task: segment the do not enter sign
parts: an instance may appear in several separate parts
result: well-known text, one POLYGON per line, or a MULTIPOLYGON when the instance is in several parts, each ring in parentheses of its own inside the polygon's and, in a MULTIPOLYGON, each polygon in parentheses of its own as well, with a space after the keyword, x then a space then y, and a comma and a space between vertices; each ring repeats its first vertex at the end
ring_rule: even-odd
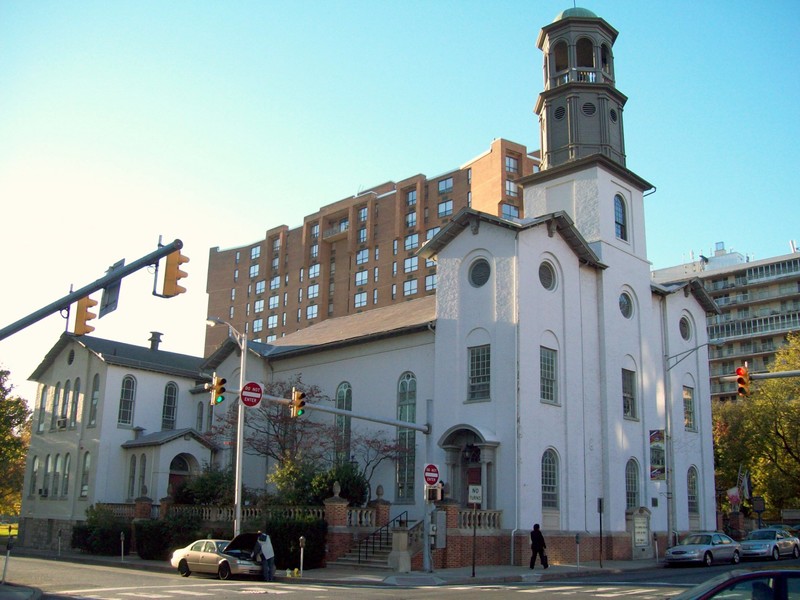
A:
POLYGON ((243 387, 240 394, 241 402, 247 407, 255 407, 260 403, 263 393, 262 386, 256 382, 248 382, 243 387))
POLYGON ((440 476, 438 466, 434 464, 426 464, 424 468, 424 480, 427 485, 436 485, 439 481, 440 476))

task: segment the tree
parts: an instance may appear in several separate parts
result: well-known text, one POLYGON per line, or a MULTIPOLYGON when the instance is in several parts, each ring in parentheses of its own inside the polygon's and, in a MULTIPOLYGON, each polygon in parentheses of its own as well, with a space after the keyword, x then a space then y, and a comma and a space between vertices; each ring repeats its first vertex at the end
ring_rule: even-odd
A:
POLYGON ((30 441, 31 413, 25 400, 17 396, 12 396, 13 387, 8 382, 10 371, 0 369, 0 470, 4 475, 0 483, 0 514, 17 514, 20 506, 25 469, 26 456, 30 441))

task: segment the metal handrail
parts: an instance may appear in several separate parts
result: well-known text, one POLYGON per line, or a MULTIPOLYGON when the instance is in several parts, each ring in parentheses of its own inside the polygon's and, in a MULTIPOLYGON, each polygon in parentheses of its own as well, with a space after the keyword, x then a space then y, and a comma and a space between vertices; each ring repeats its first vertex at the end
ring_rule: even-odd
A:
POLYGON ((364 560, 368 559, 370 555, 375 553, 377 547, 383 546, 386 542, 391 540, 391 528, 404 522, 408 523, 408 512, 404 511, 386 524, 359 541, 358 548, 358 562, 362 563, 362 551, 364 560))

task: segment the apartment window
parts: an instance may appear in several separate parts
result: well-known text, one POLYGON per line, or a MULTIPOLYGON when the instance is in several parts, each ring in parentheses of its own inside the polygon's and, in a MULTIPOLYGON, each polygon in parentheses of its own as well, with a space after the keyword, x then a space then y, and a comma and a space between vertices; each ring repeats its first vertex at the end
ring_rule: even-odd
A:
POLYGON ((303 289, 302 287, 298 289, 298 303, 302 303, 303 299, 303 289))
POLYGON ((684 413, 685 429, 688 431, 697 431, 696 414, 693 392, 693 388, 685 386, 683 388, 683 395, 684 413))
POLYGON ((452 214, 453 210, 453 200, 446 200, 438 203, 438 215, 440 218, 448 216, 452 214))
POLYGON ((392 276, 396 276, 397 272, 397 262, 395 261, 393 261, 392 266, 392 276))
POLYGON ((540 398, 542 402, 554 404, 558 404, 557 375, 557 351, 543 346, 540 346, 540 398))
POLYGON ((628 241, 626 207, 624 199, 621 195, 617 194, 614 199, 615 227, 616 237, 624 241, 628 241))
POLYGON ((271 334, 266 337, 266 342, 268 343, 273 342, 276 340, 277 336, 275 334, 271 334))
POLYGON ((273 295, 269 297, 269 302, 268 306, 270 310, 274 310, 278 308, 279 306, 279 296, 277 295, 273 295))
POLYGON ((279 267, 279 257, 277 256, 271 260, 271 268, 276 271, 279 267))
POLYGON ((357 252, 356 257, 356 264, 359 265, 368 262, 369 258, 369 249, 362 249, 357 252))
POLYGON ((622 389, 623 411, 623 417, 630 419, 637 419, 638 416, 635 390, 636 388, 636 381, 635 372, 626 369, 622 369, 622 389))
POLYGON ((304 281, 305 273, 305 268, 303 267, 301 267, 299 271, 299 282, 303 283, 302 282, 304 281))
POLYGON ((267 319, 267 328, 270 329, 275 329, 278 325, 278 316, 276 315, 270 315, 267 319))
POLYGON ((418 247, 419 243, 419 234, 416 233, 405 236, 404 241, 404 248, 407 252, 418 247))
POLYGON ((697 469, 693 466, 689 468, 687 475, 687 491, 688 511, 690 515, 699 515, 698 484, 698 476, 697 469))
POLYGON ((125 376, 122 381, 120 395, 120 401, 118 415, 118 425, 128 426, 132 425, 132 421, 134 409, 136 386, 135 379, 131 376, 125 376))
POLYGON ((354 308, 360 308, 366 306, 367 302, 367 296, 366 292, 359 292, 354 295, 354 308))
POLYGON ((263 330, 263 320, 262 318, 258 318, 253 321, 253 327, 252 329, 253 333, 257 333, 263 330))
POLYGON ((358 287, 366 285, 368 282, 368 271, 364 270, 355 272, 355 286, 358 287))
POLYGON ((342 232, 347 231, 349 228, 349 220, 348 218, 344 218, 339 221, 338 226, 339 231, 342 232))
POLYGON ((261 299, 260 300, 256 300, 253 305, 253 309, 255 313, 258 313, 263 312, 264 308, 264 301, 265 300, 261 299))
POLYGON ((396 284, 392 284, 391 289, 391 298, 392 300, 396 299, 397 292, 397 288, 396 284))
MULTIPOLYGON (((416 439, 415 430, 399 427, 397 431, 398 446, 404 449, 397 459, 397 486, 396 499, 405 500, 410 502, 414 500, 415 460, 416 439)), ((406 372, 399 378, 397 396, 397 420, 415 424, 416 418, 416 397, 417 383, 414 373, 406 372)))
POLYGON ((505 184, 505 192, 507 196, 517 197, 519 193, 518 189, 518 185, 514 182, 506 179, 505 184))
POLYGON ((417 201, 417 191, 415 190, 411 190, 406 193, 406 202, 407 206, 415 206, 417 201))
POLYGON ((238 268, 234 270, 233 277, 233 281, 236 282, 238 281, 239 276, 239 272, 238 268))
POLYGON ((266 288, 266 284, 265 280, 260 280, 262 281, 256 282, 255 288, 255 292, 258 296, 258 294, 262 294, 264 293, 266 288))
POLYGON ((359 222, 364 222, 367 220, 368 214, 368 207, 362 207, 358 209, 358 218, 359 222))
POLYGON ((374 289, 373 290, 373 304, 377 304, 378 302, 378 289, 376 288, 374 289))
POLYGON ((373 282, 376 283, 378 282, 379 270, 379 268, 378 267, 374 267, 373 272, 373 282))
POLYGON ((438 190, 439 194, 443 194, 447 193, 452 192, 453 188, 453 178, 451 177, 446 179, 438 181, 438 190))
POLYGON ((414 211, 407 213, 405 217, 405 223, 407 227, 412 227, 416 226, 417 220, 417 215, 415 211, 414 211))
POLYGON ((394 240, 393 241, 393 255, 397 255, 398 249, 398 240, 396 239, 394 240))
POLYGON ((310 300, 318 297, 319 295, 319 284, 313 284, 308 286, 307 294, 307 298, 310 300))
POLYGON ((374 249, 374 260, 377 262, 379 259, 379 248, 377 245, 374 249))
POLYGON ((426 232, 426 240, 430 240, 433 237, 439 232, 441 228, 437 226, 429 229, 426 232))
POLYGON ((276 276, 270 279, 270 290, 275 290, 280 288, 280 276, 276 276))
POLYGON ((404 260, 404 273, 408 273, 416 271, 418 267, 418 257, 414 256, 415 257, 409 257, 404 260))
POLYGON ((280 249, 280 238, 277 237, 272 240, 272 249, 273 253, 278 253, 280 249))
POLYGON ((635 459, 629 459, 626 465, 625 474, 626 496, 626 509, 635 509, 640 506, 639 491, 639 466, 635 459))
POLYGON ((491 365, 490 344, 468 348, 468 389, 467 400, 478 400, 489 399, 490 395, 490 371, 491 365))
POLYGON ((310 250, 310 257, 312 260, 318 258, 319 250, 319 244, 315 243, 311 245, 310 250))
POLYGON ((515 173, 513 174, 519 173, 519 160, 515 157, 509 156, 505 156, 505 168, 508 173, 515 173))
POLYGON ((310 234, 312 238, 318 238, 319 236, 319 225, 318 223, 314 223, 313 225, 312 223, 310 230, 310 234))
POLYGON ((432 274, 425 277, 425 291, 434 291, 437 286, 437 274, 432 274))
POLYGON ((311 320, 318 317, 318 305, 311 305, 307 307, 306 312, 306 316, 307 320, 311 320))
POLYGON ((367 231, 366 227, 361 227, 358 231, 358 243, 362 244, 366 242, 367 240, 367 231))
POLYGON ((542 481, 541 499, 543 509, 559 509, 559 483, 558 458, 554 450, 549 449, 544 452, 541 463, 542 481))
POLYGON ((519 208, 513 205, 503 203, 501 207, 502 211, 502 217, 508 219, 515 218, 519 218, 519 208))
POLYGON ((249 277, 251 278, 258 277, 259 273, 259 266, 258 264, 254 264, 249 267, 249 277))
POLYGON ((408 296, 413 295, 417 293, 417 279, 414 279, 403 282, 403 295, 408 296))
POLYGON ((261 249, 260 244, 259 246, 255 246, 250 249, 250 256, 251 260, 255 260, 259 258, 261 254, 261 249))
POLYGON ((320 271, 320 266, 317 262, 317 264, 310 265, 308 275, 310 279, 313 279, 319 277, 320 271))
POLYGON ((162 430, 171 430, 175 429, 176 419, 178 387, 174 382, 170 382, 165 386, 162 413, 162 430))

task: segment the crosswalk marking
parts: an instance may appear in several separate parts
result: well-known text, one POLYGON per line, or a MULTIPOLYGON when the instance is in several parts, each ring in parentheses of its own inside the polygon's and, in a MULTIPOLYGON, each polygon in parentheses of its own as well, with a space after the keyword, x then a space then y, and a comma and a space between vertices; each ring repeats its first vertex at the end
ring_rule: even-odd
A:
POLYGON ((640 594, 646 594, 651 593, 656 591, 656 588, 649 588, 651 589, 643 588, 633 589, 621 590, 614 593, 600 594, 596 594, 597 596, 602 597, 617 597, 629 595, 640 594))

